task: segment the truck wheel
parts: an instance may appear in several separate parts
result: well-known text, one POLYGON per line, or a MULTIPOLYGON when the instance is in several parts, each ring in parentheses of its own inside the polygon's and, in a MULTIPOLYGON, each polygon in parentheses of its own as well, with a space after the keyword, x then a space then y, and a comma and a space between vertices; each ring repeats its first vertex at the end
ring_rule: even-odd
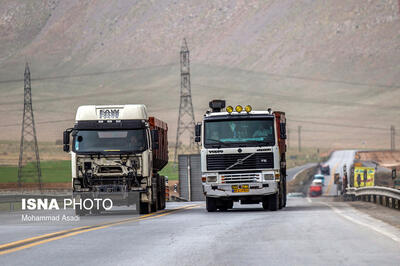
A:
POLYGON ((271 211, 277 211, 279 208, 279 192, 276 193, 268 196, 268 209, 271 211))
POLYGON ((76 210, 75 208, 75 215, 80 216, 84 216, 89 214, 89 211, 88 211, 84 209, 77 208, 76 210))
POLYGON ((269 210, 269 198, 268 196, 264 196, 262 200, 262 205, 264 210, 269 210))
POLYGON ((165 178, 164 176, 160 176, 160 183, 158 197, 158 210, 162 210, 165 209, 165 188, 166 190, 165 182, 165 178))
POLYGON ((151 212, 156 212, 158 208, 157 207, 158 203, 157 205, 157 201, 155 201, 155 202, 151 204, 151 212))
POLYGON ((206 198, 206 208, 208 212, 215 212, 217 209, 217 200, 215 198, 207 197, 206 198))
POLYGON ((227 209, 232 209, 233 208, 233 204, 234 204, 233 200, 228 201, 226 203, 227 209))
POLYGON ((226 201, 222 200, 217 200, 217 209, 223 212, 227 211, 228 210, 228 206, 226 201))
POLYGON ((284 178, 283 189, 283 207, 286 207, 287 199, 287 189, 286 178, 284 178))
POLYGON ((280 191, 279 196, 279 203, 278 207, 280 207, 277 209, 282 209, 284 206, 284 192, 282 191, 280 191))
POLYGON ((148 214, 149 212, 149 204, 146 202, 144 202, 140 201, 139 206, 139 213, 142 214, 148 214))

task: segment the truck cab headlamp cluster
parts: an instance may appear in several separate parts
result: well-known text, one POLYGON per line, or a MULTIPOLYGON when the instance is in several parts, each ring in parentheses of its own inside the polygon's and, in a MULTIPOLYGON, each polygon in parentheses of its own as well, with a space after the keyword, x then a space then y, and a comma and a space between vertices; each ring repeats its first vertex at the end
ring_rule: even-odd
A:
POLYGON ((252 111, 252 107, 249 105, 248 104, 245 108, 245 111, 248 113, 252 111))
POLYGON ((264 178, 265 182, 267 180, 274 180, 274 174, 264 174, 264 178))
POLYGON ((217 180, 217 176, 213 175, 215 176, 207 176, 207 182, 216 182, 217 180))
POLYGON ((241 105, 237 105, 235 109, 237 113, 238 112, 239 113, 243 111, 243 107, 241 105))
POLYGON ((226 110, 228 113, 232 113, 233 111, 233 107, 232 106, 228 106, 227 108, 226 106, 226 110))

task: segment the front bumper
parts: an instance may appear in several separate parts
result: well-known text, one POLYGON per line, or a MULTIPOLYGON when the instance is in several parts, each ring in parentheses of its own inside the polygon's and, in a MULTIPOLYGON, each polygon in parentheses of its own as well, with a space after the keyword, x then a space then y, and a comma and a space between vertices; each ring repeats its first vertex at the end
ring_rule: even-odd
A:
POLYGON ((207 197, 232 197, 255 196, 261 196, 273 194, 278 192, 278 186, 276 181, 266 181, 262 182, 252 183, 247 183, 233 184, 235 183, 226 184, 210 183, 212 184, 203 183, 203 191, 207 197), (233 192, 232 186, 239 186, 242 185, 249 185, 249 192, 233 192))

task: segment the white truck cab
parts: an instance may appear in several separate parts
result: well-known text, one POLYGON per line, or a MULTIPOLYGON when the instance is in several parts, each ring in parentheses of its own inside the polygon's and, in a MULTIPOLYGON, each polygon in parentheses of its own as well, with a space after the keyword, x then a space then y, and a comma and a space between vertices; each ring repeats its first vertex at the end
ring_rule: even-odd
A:
POLYGON ((128 104, 126 105, 92 105, 80 106, 77 111, 74 127, 67 129, 64 133, 64 151, 71 153, 72 183, 74 195, 80 195, 84 193, 94 196, 104 193, 121 196, 123 205, 133 204, 130 200, 134 194, 140 199, 139 208, 141 213, 148 213, 165 207, 165 197, 160 191, 166 187, 158 173, 168 162, 167 137, 167 124, 153 117, 148 117, 146 105, 140 104, 128 104), (70 135, 72 135, 72 142, 70 145, 70 135))
POLYGON ((250 105, 243 108, 239 105, 234 109, 229 105, 224 112, 225 100, 215 100, 210 102, 210 109, 204 116, 201 124, 196 125, 196 141, 201 142, 201 166, 203 187, 208 211, 232 209, 234 201, 239 201, 243 204, 257 204, 262 202, 265 209, 276 210, 285 206, 286 202, 286 161, 285 154, 286 148, 285 115, 281 112, 273 112, 269 110, 261 111, 253 111, 250 105))

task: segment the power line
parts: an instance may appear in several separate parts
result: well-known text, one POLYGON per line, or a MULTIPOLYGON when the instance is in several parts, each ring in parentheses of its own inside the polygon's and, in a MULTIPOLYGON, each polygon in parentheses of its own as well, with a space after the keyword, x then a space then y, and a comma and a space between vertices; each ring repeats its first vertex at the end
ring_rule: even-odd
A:
MULTIPOLYGON (((70 122, 75 120, 73 119, 66 119, 62 120, 54 120, 48 121, 36 122, 36 124, 48 124, 64 122, 70 122)), ((0 125, 0 127, 7 127, 20 126, 23 124, 19 123, 15 123, 17 124, 12 124, 0 125)))
POLYGON ((336 127, 355 128, 359 128, 375 130, 383 130, 387 131, 388 129, 386 128, 374 127, 358 125, 340 124, 334 123, 322 122, 310 121, 302 120, 290 119, 286 119, 293 122, 306 123, 313 124, 331 126, 336 127))
MULTIPOLYGON (((171 85, 169 87, 163 86, 157 86, 153 87, 143 88, 139 90, 131 90, 133 89, 117 91, 104 92, 98 93, 99 92, 90 93, 82 95, 67 96, 61 97, 55 97, 35 100, 35 103, 42 102, 62 101, 79 99, 80 98, 84 98, 88 97, 88 98, 96 96, 115 95, 125 95, 128 93, 134 93, 140 91, 149 91, 150 89, 165 88, 171 88, 175 86, 176 85, 171 85)), ((16 101, 10 102, 0 102, 0 106, 14 105, 20 103, 20 101, 16 101)))
MULTIPOLYGON (((218 67, 227 70, 234 70, 242 72, 245 72, 256 75, 271 76, 282 78, 291 79, 311 81, 317 82, 321 82, 339 84, 343 84, 347 85, 367 87, 376 88, 399 89, 400 85, 392 85, 376 83, 365 83, 352 81, 338 80, 332 79, 316 78, 304 76, 300 76, 285 74, 276 73, 268 72, 255 71, 238 68, 232 67, 227 67, 219 65, 216 65, 204 64, 202 65, 209 66, 218 67)), ((265 80, 263 78, 259 77, 258 78, 265 80)))
MULTIPOLYGON (((102 75, 119 73, 128 72, 133 72, 143 70, 151 69, 168 67, 176 65, 176 63, 171 63, 169 64, 161 65, 144 67, 140 68, 130 68, 117 70, 109 71, 105 71, 88 73, 76 74, 64 75, 54 76, 42 77, 31 79, 31 81, 41 81, 52 80, 65 79, 79 77, 89 77, 102 75)), ((0 80, 0 84, 13 83, 18 83, 23 81, 23 79, 11 79, 9 80, 0 80)))

